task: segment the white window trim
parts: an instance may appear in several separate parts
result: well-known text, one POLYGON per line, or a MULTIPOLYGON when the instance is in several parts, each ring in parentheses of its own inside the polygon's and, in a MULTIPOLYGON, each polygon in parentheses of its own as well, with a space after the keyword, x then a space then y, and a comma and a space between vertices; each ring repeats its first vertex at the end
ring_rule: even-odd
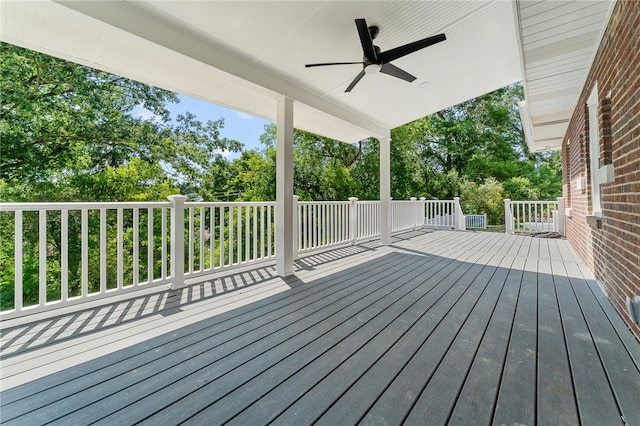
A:
POLYGON ((596 81, 587 101, 589 129, 589 153, 590 175, 592 202, 592 215, 598 217, 603 217, 600 195, 599 168, 599 159, 600 153, 599 138, 600 136, 598 110, 599 105, 598 96, 597 83, 596 81))

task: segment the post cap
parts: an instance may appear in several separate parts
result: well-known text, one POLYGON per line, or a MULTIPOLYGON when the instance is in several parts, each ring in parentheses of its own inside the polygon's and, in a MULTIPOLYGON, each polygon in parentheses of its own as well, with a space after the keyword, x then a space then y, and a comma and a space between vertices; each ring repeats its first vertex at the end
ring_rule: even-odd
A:
POLYGON ((174 195, 173 195, 166 197, 170 200, 175 202, 176 201, 183 201, 188 199, 188 197, 184 195, 178 194, 174 195))

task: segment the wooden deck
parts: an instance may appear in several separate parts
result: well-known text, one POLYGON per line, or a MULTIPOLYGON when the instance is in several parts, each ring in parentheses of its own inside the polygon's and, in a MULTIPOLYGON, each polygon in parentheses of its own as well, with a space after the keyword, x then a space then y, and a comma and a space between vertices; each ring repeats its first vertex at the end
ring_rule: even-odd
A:
POLYGON ((2 332, 0 416, 1 424, 168 424, 303 425, 309 424, 524 425, 640 425, 640 344, 632 337, 566 241, 499 234, 447 231, 419 231, 395 237, 392 246, 360 245, 299 259, 295 277, 283 281, 268 267, 204 283, 181 291, 153 294, 120 303, 24 324, 5 322, 2 332))

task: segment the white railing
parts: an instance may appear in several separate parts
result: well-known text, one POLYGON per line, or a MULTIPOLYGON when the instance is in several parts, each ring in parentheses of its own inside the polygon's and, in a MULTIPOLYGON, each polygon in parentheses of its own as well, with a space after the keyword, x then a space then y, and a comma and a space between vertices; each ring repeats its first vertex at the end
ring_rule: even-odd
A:
POLYGON ((509 199, 504 199, 505 207, 505 225, 506 233, 527 233, 550 232, 558 232, 564 235, 564 212, 563 199, 559 197, 557 201, 513 201, 509 199))
POLYGON ((466 229, 465 224, 464 215, 462 214, 458 196, 452 200, 428 200, 424 202, 424 225, 428 227, 442 228, 446 228, 462 230, 466 229))
POLYGON ((350 228, 349 230, 351 202, 347 201, 332 202, 324 201, 304 201, 302 202, 297 202, 297 223, 298 227, 297 236, 298 252, 302 253, 317 249, 322 249, 351 242, 350 228))
POLYGON ((424 198, 422 198, 418 201, 414 196, 408 201, 392 201, 391 206, 392 225, 391 230, 392 233, 415 229, 422 226, 423 219, 422 215, 422 202, 424 202, 424 198))
POLYGON ((275 202, 239 202, 233 203, 207 202, 185 202, 186 242, 186 266, 183 277, 187 279, 209 274, 225 269, 271 259, 275 256, 274 235, 275 202))
MULTIPOLYGON (((353 219, 352 223, 354 227, 353 239, 357 241, 367 239, 374 238, 380 236, 381 230, 380 226, 381 216, 380 201, 358 201, 356 200, 356 215, 353 219)), ((350 200, 354 200, 352 197, 350 200)))
POLYGON ((0 213, 0 224, 4 238, 13 238, 13 262, 4 263, 5 269, 1 275, 2 295, 0 311, 10 310, 18 314, 24 311, 34 312, 84 301, 113 294, 170 282, 168 238, 170 227, 167 216, 172 203, 151 202, 147 203, 11 203, 3 204, 0 213))
MULTIPOLYGON (((0 205, 0 237, 14 242, 0 254, 0 317, 5 319, 76 304, 133 291, 138 291, 169 283, 173 289, 183 287, 186 281, 232 269, 274 260, 276 252, 275 241, 275 202, 187 202, 187 196, 169 196, 170 202, 114 203, 5 203, 0 205)), ((360 201, 356 198, 338 202, 298 202, 296 196, 294 234, 295 252, 300 254, 380 237, 380 201, 360 201)), ((395 233, 426 226, 434 226, 465 229, 458 201, 428 201, 412 198, 408 201, 391 201, 391 232, 395 233)))
POLYGON ((467 229, 487 229, 487 217, 486 213, 484 214, 475 214, 465 215, 465 224, 467 229))

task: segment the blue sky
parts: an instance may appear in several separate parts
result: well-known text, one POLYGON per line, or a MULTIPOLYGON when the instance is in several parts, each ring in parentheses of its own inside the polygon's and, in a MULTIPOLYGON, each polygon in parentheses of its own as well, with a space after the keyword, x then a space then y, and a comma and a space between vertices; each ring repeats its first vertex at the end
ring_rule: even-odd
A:
MULTIPOLYGON (((222 117, 224 120, 224 126, 220 131, 220 136, 223 137, 236 140, 244 144, 245 150, 256 149, 262 149, 259 138, 264 132, 264 126, 270 122, 270 121, 210 103, 179 94, 180 103, 167 105, 172 117, 189 112, 195 115, 199 121, 205 123, 210 120, 217 120, 222 117)), ((140 107, 133 112, 144 118, 151 118, 151 113, 140 107)), ((239 154, 230 154, 228 158, 236 158, 239 154)))

